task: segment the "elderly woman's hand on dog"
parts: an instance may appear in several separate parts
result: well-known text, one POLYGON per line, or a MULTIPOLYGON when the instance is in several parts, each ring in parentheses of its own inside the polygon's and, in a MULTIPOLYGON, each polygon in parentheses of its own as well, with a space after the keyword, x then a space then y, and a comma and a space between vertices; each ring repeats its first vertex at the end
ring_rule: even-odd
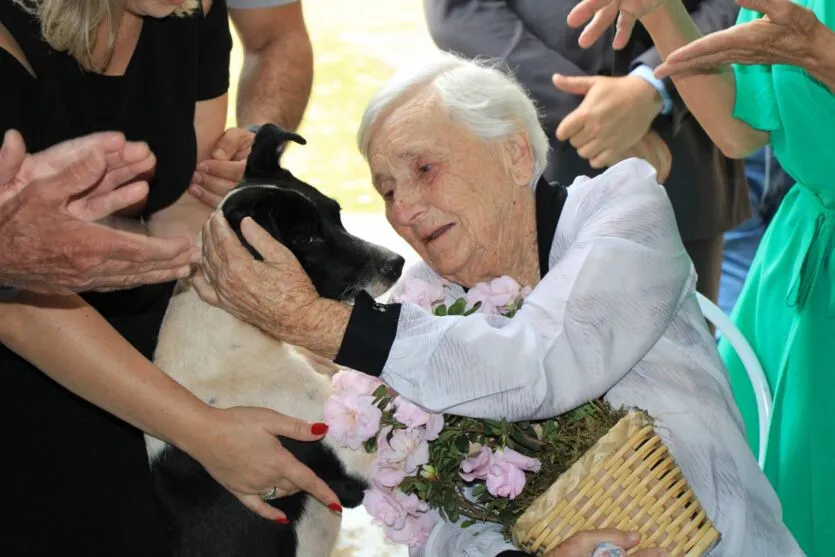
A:
POLYGON ((263 257, 263 261, 256 260, 242 245, 221 213, 216 213, 203 226, 202 243, 203 254, 202 271, 192 281, 201 298, 208 303, 222 308, 239 318, 260 328, 275 338, 306 348, 331 360, 336 355, 350 315, 350 306, 321 297, 293 253, 271 236, 251 218, 247 217, 241 222, 241 231, 246 241, 263 257))
POLYGON ((285 514, 267 503, 263 494, 272 491, 270 498, 284 497, 300 491, 307 492, 335 512, 340 513, 342 509, 338 497, 314 472, 300 462, 283 447, 277 436, 282 436, 301 441, 317 441, 327 432, 327 425, 298 420, 264 408, 233 407, 227 409, 211 408, 209 422, 196 429, 210 433, 190 442, 183 442, 184 449, 195 457, 217 481, 237 497, 246 507, 267 519, 282 523, 288 523, 285 514))
POLYGON ((211 158, 201 161, 193 175, 191 184, 188 191, 192 196, 213 208, 217 207, 226 194, 240 182, 243 176, 246 164, 246 159, 251 150, 254 137, 254 133, 240 128, 229 128, 213 147, 211 151, 211 158))

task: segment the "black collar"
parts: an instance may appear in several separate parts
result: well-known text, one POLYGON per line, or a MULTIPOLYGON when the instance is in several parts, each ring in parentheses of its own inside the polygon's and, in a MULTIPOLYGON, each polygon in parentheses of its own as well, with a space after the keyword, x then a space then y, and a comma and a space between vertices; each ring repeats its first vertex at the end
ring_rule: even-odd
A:
POLYGON ((550 183, 541 177, 537 184, 535 193, 537 235, 540 275, 541 279, 549 270, 549 257, 558 222, 567 196, 567 189, 557 183, 550 183))

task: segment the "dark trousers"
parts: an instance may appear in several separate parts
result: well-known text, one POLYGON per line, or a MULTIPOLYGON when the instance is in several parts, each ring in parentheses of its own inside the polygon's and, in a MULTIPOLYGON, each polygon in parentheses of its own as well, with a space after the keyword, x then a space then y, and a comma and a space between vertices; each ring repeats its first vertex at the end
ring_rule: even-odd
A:
POLYGON ((721 275, 723 256, 723 235, 719 234, 706 239, 693 241, 685 241, 684 246, 693 262, 698 277, 697 290, 707 298, 716 303, 718 299, 719 284, 721 275))

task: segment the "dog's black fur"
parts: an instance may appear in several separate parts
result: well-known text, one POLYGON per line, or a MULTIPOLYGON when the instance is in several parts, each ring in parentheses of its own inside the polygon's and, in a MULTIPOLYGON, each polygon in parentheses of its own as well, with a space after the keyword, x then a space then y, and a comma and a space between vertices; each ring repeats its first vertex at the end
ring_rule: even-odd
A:
MULTIPOLYGON (((341 224, 339 204, 279 166, 285 140, 292 140, 304 144, 304 138, 268 123, 259 130, 247 162, 244 180, 223 202, 221 210, 240 240, 257 259, 261 257, 244 239, 240 231, 240 222, 248 215, 290 249, 301 263, 321 296, 350 302, 364 284, 375 280, 390 285, 399 278, 404 262, 402 257, 349 234, 341 224)), ((290 521, 288 526, 268 521, 250 511, 210 476, 200 464, 183 452, 169 445, 152 464, 156 493, 168 522, 176 557, 271 557, 296 555, 297 541, 293 524, 302 515, 307 495, 302 493, 269 502, 285 513, 290 521)), ((280 438, 283 445, 300 461, 309 467, 333 489, 345 507, 351 508, 360 505, 366 485, 365 481, 348 475, 336 455, 322 442, 308 443, 280 438)))

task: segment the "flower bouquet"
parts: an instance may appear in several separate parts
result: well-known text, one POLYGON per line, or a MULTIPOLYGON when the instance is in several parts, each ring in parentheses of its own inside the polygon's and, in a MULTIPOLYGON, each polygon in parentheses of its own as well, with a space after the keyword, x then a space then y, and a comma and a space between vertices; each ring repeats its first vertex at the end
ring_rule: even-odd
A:
MULTIPOLYGON (((712 547, 719 537, 663 443, 654 433, 651 419, 644 411, 615 409, 600 398, 549 420, 514 422, 429 413, 403 398, 376 378, 350 370, 342 370, 334 376, 334 395, 325 403, 324 415, 334 439, 345 446, 375 454, 371 472, 371 487, 366 491, 363 504, 391 541, 417 547, 424 543, 437 520, 444 519, 467 527, 479 521, 500 524, 506 537, 533 554, 543 555, 580 530, 609 527, 642 532, 640 547, 663 547, 675 556, 698 557, 712 547)), ((466 295, 448 302, 451 283, 430 284, 416 279, 409 280, 395 301, 416 303, 438 315, 468 315, 477 311, 511 317, 520 309, 531 289, 522 288, 511 278, 503 277, 471 288, 466 295)))

